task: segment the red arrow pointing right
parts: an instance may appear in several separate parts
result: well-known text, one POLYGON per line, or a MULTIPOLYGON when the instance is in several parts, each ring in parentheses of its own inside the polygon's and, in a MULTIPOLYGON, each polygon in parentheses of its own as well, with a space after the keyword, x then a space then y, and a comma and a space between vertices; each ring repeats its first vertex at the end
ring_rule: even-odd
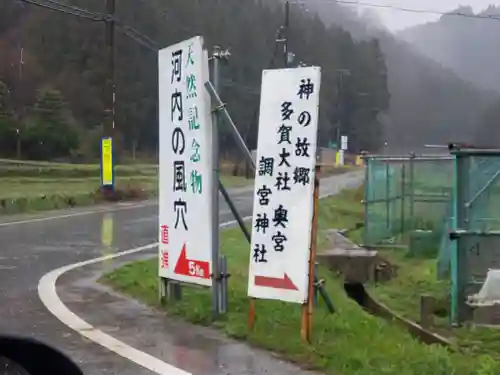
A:
POLYGON ((288 290, 299 290, 285 272, 283 278, 279 278, 263 276, 254 276, 254 285, 259 286, 273 288, 288 290))

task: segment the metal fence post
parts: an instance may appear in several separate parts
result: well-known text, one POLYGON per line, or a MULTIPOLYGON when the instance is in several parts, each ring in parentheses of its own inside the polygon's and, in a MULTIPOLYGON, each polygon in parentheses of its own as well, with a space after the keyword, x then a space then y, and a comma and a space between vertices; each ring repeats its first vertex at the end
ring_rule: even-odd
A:
POLYGON ((410 156, 409 165, 409 201, 410 199, 409 212, 410 226, 413 230, 415 224, 414 221, 415 221, 414 214, 415 196, 414 198, 415 192, 415 154, 411 152, 410 156))
POLYGON ((365 157, 364 162, 364 169, 365 167, 364 174, 365 174, 364 181, 364 198, 363 202, 364 206, 364 219, 363 242, 364 245, 370 245, 369 240, 370 223, 369 222, 370 217, 369 206, 369 200, 370 194, 369 196, 370 182, 370 175, 371 177, 370 170, 370 159, 367 157, 365 157))
POLYGON ((390 188, 389 167, 389 163, 386 159, 385 164, 386 162, 386 195, 385 193, 386 201, 386 228, 390 237, 392 234, 391 226, 390 209, 390 188))
MULTIPOLYGON (((466 154, 458 155, 457 162, 457 212, 457 229, 468 231, 470 228, 470 210, 466 206, 466 202, 471 198, 470 185, 470 178, 471 168, 470 170, 471 155, 466 154)), ((466 236, 460 236, 456 241, 456 247, 457 297, 456 305, 457 309, 456 321, 459 325, 468 318, 467 313, 468 308, 465 302, 465 294, 469 278, 467 266, 468 260, 468 247, 466 236)))
POLYGON ((401 173, 401 219, 400 230, 401 234, 403 234, 405 229, 405 197, 406 191, 405 193, 405 188, 406 180, 405 182, 406 177, 405 172, 405 166, 406 166, 403 162, 401 173))

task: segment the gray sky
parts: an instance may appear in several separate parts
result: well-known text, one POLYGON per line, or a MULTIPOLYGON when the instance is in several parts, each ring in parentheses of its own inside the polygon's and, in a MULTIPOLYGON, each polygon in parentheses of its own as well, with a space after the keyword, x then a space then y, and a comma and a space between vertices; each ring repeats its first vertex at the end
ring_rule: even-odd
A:
MULTIPOLYGON (((449 11, 455 9, 459 6, 473 4, 472 6, 475 12, 485 9, 491 4, 496 5, 500 5, 500 0, 411 0, 360 0, 361 2, 365 1, 369 3, 405 7, 415 9, 443 11, 449 11)), ((403 28, 439 19, 439 15, 413 13, 400 11, 391 9, 384 9, 370 8, 375 11, 379 18, 390 30, 395 31, 399 30, 403 28)), ((361 6, 353 6, 360 12, 369 8, 361 6)))

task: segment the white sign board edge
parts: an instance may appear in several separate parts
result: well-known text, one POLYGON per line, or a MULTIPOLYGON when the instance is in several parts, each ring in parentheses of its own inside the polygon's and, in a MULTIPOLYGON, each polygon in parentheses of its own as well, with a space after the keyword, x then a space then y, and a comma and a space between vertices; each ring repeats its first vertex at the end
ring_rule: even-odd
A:
POLYGON ((312 218, 313 214, 313 201, 319 108, 319 96, 321 77, 321 67, 303 67, 293 69, 263 70, 262 81, 255 183, 251 242, 248 287, 248 297, 277 300, 301 304, 307 302, 312 218), (289 159, 291 167, 285 169, 289 171, 291 192, 279 192, 275 187, 277 173, 282 169, 277 167, 280 160, 279 154, 285 144, 278 145, 279 138, 278 129, 283 124, 281 116, 281 104, 285 101, 291 101, 295 112, 285 124, 292 125, 292 144, 287 146, 291 155, 289 159), (283 232, 288 238, 284 252, 275 252, 272 239, 274 210, 281 202, 289 211, 289 226, 283 232), (305 186, 293 183, 293 171, 295 166, 310 168, 310 183, 305 186), (298 92, 301 80, 310 78, 316 90, 308 101, 298 99, 298 92), (275 157, 275 170, 272 176, 259 176, 259 163, 261 157, 275 157), (292 282, 296 290, 274 288, 266 286, 256 285, 257 277, 261 280, 282 279, 284 283, 292 282), (308 138, 310 145, 308 150, 309 158, 300 157, 295 155, 295 144, 299 136, 308 138), (256 263, 253 258, 255 246, 263 243, 267 246, 267 263, 256 263), (255 229, 256 219, 259 214, 267 213, 270 223, 265 235, 255 229), (264 184, 272 190, 269 206, 260 206, 258 191, 264 184), (311 113, 311 123, 305 128, 298 124, 297 117, 304 109, 311 113))
POLYGON ((159 84, 159 241, 159 277, 205 286, 212 286, 212 231, 211 225, 213 205, 211 194, 213 164, 211 154, 212 136, 213 132, 209 94, 203 85, 209 80, 208 71, 208 55, 204 47, 204 40, 200 35, 162 49, 158 52, 159 84), (174 191, 174 161, 184 161, 186 191, 174 191), (187 203, 185 217, 188 230, 184 228, 181 216, 176 230, 175 226, 177 215, 174 204, 179 198, 187 203), (172 96, 176 89, 181 92, 183 117, 179 120, 179 111, 172 117, 171 112, 173 103, 172 96), (181 74, 180 82, 172 78, 175 60, 172 53, 182 50, 181 74), (192 85, 196 85, 196 97, 188 96, 188 74, 192 85), (193 175, 201 175, 201 193, 193 175), (184 146, 184 150, 178 146, 178 155, 174 151, 174 140, 184 146), (192 123, 197 126, 191 126, 189 121, 196 112, 197 107, 197 119, 192 123), (174 135, 175 128, 180 128, 184 136, 184 143, 178 132, 174 135), (196 162, 198 153, 201 159, 196 162), (191 74, 196 78, 193 82, 191 74), (165 233, 166 225, 169 231, 165 233), (184 244, 186 250, 183 255, 184 244))

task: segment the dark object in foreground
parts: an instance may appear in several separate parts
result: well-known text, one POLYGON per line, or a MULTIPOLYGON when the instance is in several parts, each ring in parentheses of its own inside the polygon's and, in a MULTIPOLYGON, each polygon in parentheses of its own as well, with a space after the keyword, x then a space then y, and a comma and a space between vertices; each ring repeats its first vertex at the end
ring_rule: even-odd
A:
POLYGON ((0 336, 0 373, 7 375, 44 375, 48 374, 55 375, 83 375, 82 371, 74 362, 61 352, 39 341, 29 338, 10 336, 0 336))

